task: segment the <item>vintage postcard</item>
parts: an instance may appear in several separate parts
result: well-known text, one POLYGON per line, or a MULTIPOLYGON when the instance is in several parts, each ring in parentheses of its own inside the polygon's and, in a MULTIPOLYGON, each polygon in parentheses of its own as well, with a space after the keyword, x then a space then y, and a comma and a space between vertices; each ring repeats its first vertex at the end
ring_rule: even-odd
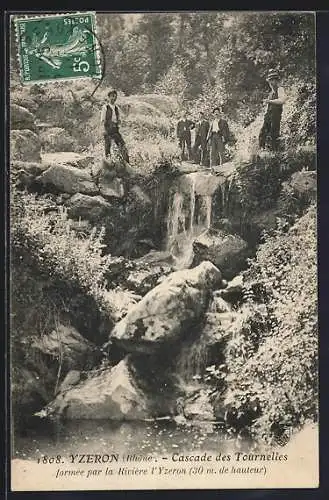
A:
POLYGON ((10 295, 11 491, 182 489, 319 488, 318 409, 317 224, 315 14, 311 12, 274 12, 250 11, 103 13, 84 11, 10 15, 10 295))

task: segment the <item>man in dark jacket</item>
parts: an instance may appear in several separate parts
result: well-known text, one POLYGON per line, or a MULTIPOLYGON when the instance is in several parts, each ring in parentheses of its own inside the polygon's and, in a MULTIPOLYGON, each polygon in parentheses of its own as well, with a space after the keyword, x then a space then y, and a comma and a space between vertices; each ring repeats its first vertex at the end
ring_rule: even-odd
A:
POLYGON ((210 167, 221 165, 224 161, 225 150, 225 146, 230 140, 230 132, 227 121, 221 116, 221 111, 219 107, 215 107, 213 111, 214 120, 210 124, 208 133, 207 140, 210 144, 210 167))
POLYGON ((183 112, 182 117, 177 123, 176 134, 179 142, 179 146, 181 151, 181 158, 183 161, 186 157, 186 147, 187 149, 187 159, 190 160, 192 159, 191 138, 191 131, 195 126, 194 122, 187 118, 187 112, 183 112))
POLYGON ((120 120, 120 115, 118 106, 115 103, 117 99, 117 94, 116 90, 111 90, 108 92, 108 96, 102 108, 101 115, 101 126, 103 131, 105 146, 105 157, 111 156, 111 149, 112 141, 115 142, 124 160, 129 163, 129 158, 126 146, 124 141, 119 130, 120 120))
POLYGON ((280 80, 278 71, 272 69, 268 72, 267 81, 271 89, 267 102, 267 108, 265 113, 264 120, 259 136, 259 146, 263 149, 268 145, 272 151, 277 151, 279 144, 280 127, 283 105, 286 101, 286 96, 283 88, 279 84, 280 80))
POLYGON ((195 162, 201 165, 205 165, 206 160, 207 146, 207 139, 209 128, 209 121, 205 118, 205 114, 201 111, 199 115, 199 120, 196 124, 195 129, 194 155, 195 162))

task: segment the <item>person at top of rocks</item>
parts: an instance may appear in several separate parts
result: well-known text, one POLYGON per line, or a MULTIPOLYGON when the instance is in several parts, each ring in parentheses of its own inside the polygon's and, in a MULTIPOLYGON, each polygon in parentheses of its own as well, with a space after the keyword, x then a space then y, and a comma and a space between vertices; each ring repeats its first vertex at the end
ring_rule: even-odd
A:
POLYGON ((213 110, 213 120, 211 121, 207 137, 207 141, 210 145, 210 167, 212 168, 215 166, 221 165, 225 159, 225 145, 229 143, 230 139, 230 132, 229 127, 227 121, 223 118, 222 111, 221 107, 215 107, 213 110))
POLYGON ((177 124, 176 133, 178 139, 179 147, 181 151, 181 160, 187 159, 190 160, 192 159, 191 136, 191 131, 195 126, 194 122, 188 118, 188 113, 185 111, 183 111, 179 120, 177 124), (187 154, 185 153, 187 148, 187 154))
POLYGON ((278 71, 271 69, 268 73, 267 80, 270 90, 269 96, 266 102, 267 106, 262 127, 259 134, 259 146, 262 150, 268 147, 273 151, 278 150, 279 142, 281 118, 284 105, 287 99, 284 89, 280 84, 280 77, 278 71))
POLYGON ((204 112, 199 112, 199 119, 196 124, 195 128, 195 132, 194 151, 194 158, 195 162, 201 165, 206 165, 207 147, 207 137, 209 129, 209 122, 206 117, 204 112))
POLYGON ((117 91, 113 89, 108 92, 106 101, 102 107, 101 114, 101 125, 104 137, 105 157, 110 159, 111 155, 111 150, 112 142, 114 141, 118 148, 123 160, 129 163, 129 157, 125 142, 123 139, 119 130, 120 122, 120 114, 118 106, 115 104, 117 99, 117 91))

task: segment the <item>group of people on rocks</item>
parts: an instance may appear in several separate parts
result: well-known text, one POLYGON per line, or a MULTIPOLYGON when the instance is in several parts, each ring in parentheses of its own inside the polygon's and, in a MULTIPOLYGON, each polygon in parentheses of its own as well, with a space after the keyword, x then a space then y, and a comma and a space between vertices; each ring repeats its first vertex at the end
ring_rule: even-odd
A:
POLYGON ((225 157, 225 151, 226 145, 234 142, 234 139, 229 129, 227 121, 223 116, 221 108, 217 107, 213 109, 211 121, 204 112, 200 112, 198 120, 194 121, 190 119, 186 111, 183 112, 181 117, 177 124, 176 133, 181 154, 181 158, 204 166, 210 165, 210 167, 223 164, 225 157), (193 128, 195 133, 193 148, 191 142, 191 131, 193 128))
MULTIPOLYGON (((223 164, 227 158, 227 146, 236 143, 235 139, 229 128, 221 107, 214 107, 210 119, 204 112, 200 112, 197 120, 192 120, 187 111, 183 111, 176 127, 176 134, 180 151, 181 159, 191 161, 200 165, 213 167, 223 164), (191 129, 195 131, 194 143, 192 147, 191 129)), ((263 124, 260 131, 258 140, 260 149, 268 148, 275 152, 279 147, 280 126, 283 106, 286 101, 286 96, 283 88, 280 84, 280 77, 278 71, 271 69, 268 73, 266 80, 270 88, 270 92, 267 100, 263 124)), ((111 154, 111 148, 113 141, 117 146, 123 159, 129 163, 129 157, 126 145, 119 129, 121 121, 119 109, 116 104, 117 96, 117 91, 113 89, 109 91, 101 112, 101 126, 104 138, 105 157, 108 158, 111 154)))

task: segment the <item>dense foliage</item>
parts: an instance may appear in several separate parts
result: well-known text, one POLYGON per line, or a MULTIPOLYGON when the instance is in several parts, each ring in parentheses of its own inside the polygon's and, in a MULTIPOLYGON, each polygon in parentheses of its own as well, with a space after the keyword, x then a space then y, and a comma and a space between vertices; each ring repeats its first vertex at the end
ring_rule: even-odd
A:
POLYGON ((282 227, 266 237, 266 242, 260 246, 256 256, 245 276, 246 287, 249 291, 248 298, 241 311, 241 323, 227 346, 227 363, 229 370, 226 380, 228 384, 227 405, 251 405, 258 399, 262 412, 261 417, 254 422, 252 429, 255 434, 268 440, 279 440, 286 434, 307 421, 317 419, 318 362, 317 353, 317 276, 316 239, 316 209, 312 205, 303 216, 290 228, 282 227))
POLYGON ((242 123, 249 123, 262 108, 262 102, 268 89, 264 78, 270 66, 281 68, 288 89, 297 79, 302 87, 299 98, 306 102, 315 94, 314 84, 315 42, 314 32, 315 20, 313 13, 261 13, 199 12, 194 13, 160 14, 141 14, 127 17, 118 15, 97 15, 105 52, 107 72, 106 82, 129 94, 155 90, 162 93, 178 95, 187 102, 197 99, 209 108, 218 101, 223 102, 227 113, 234 119, 239 118, 242 123))
POLYGON ((11 260, 13 273, 12 306, 14 317, 12 336, 19 339, 32 332, 37 335, 54 327, 55 319, 69 321, 88 337, 95 335, 102 319, 102 314, 110 319, 111 313, 110 305, 104 301, 104 292, 106 288, 106 275, 113 258, 103 255, 102 232, 93 231, 89 237, 77 236, 65 211, 56 207, 48 200, 35 197, 12 189, 11 232, 11 260))

